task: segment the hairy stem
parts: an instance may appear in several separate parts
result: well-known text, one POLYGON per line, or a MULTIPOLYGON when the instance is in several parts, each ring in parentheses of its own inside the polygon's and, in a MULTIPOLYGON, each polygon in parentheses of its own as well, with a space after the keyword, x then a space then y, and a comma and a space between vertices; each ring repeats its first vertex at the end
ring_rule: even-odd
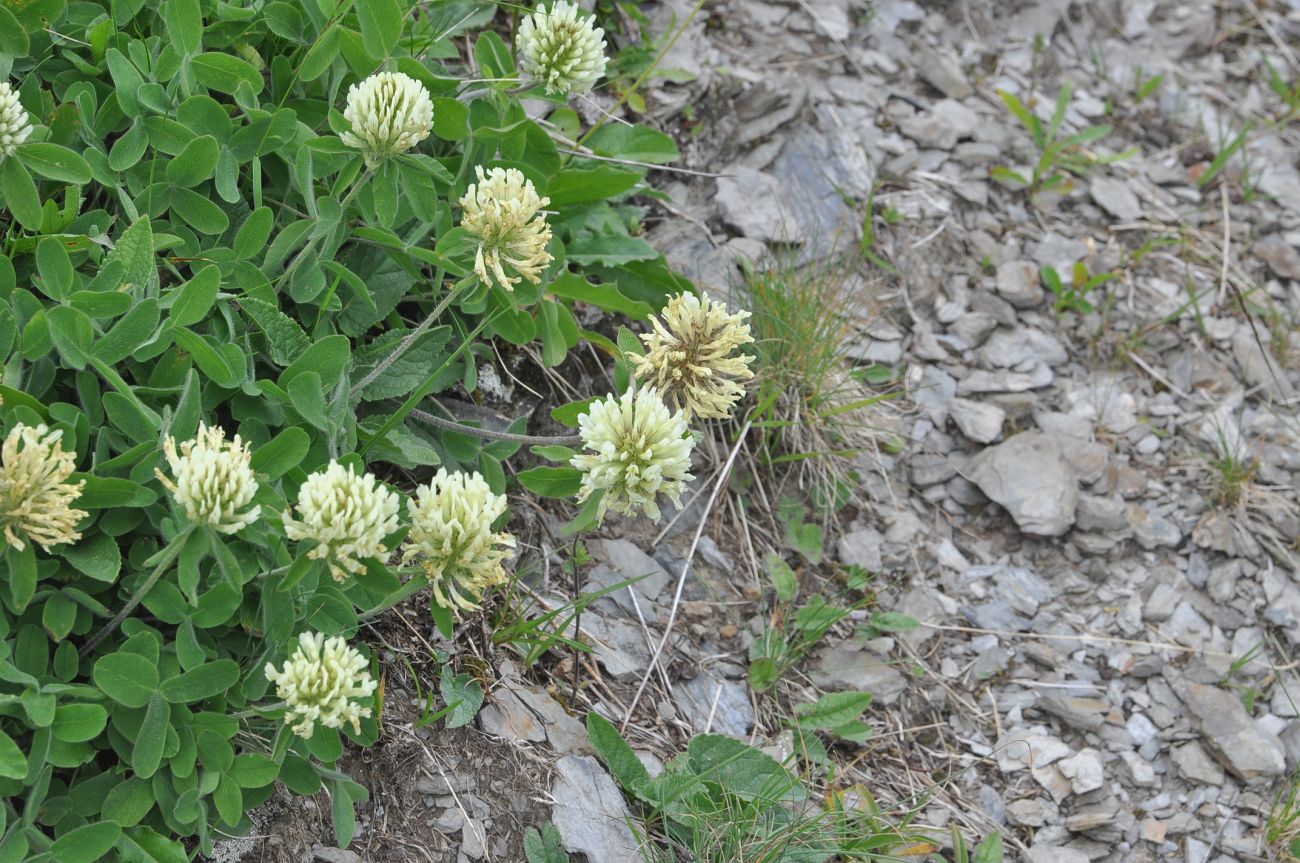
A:
POLYGON ((162 556, 154 570, 141 587, 137 589, 125 606, 79 650, 79 655, 84 657, 115 630, 135 609, 176 560, 190 535, 195 529, 195 525, 189 523, 163 550, 162 556))
POLYGON ((441 418, 421 410, 415 409, 410 412, 410 416, 417 420, 433 427, 467 434, 489 440, 510 442, 528 445, 567 445, 581 442, 581 436, 576 434, 563 436, 540 436, 516 434, 507 432, 501 432, 465 425, 455 421, 441 418))

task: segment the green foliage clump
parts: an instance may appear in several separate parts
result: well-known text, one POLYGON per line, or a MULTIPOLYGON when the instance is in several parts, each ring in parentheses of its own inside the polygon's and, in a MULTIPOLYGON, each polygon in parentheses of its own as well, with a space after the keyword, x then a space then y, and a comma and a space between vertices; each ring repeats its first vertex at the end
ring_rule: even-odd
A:
MULTIPOLYGON (((10 82, 32 131, 0 158, 0 437, 44 425, 73 460, 46 503, 75 488, 75 530, 49 545, 0 539, 0 861, 177 861, 251 825, 246 814, 280 783, 299 795, 328 790, 339 844, 355 833, 354 803, 367 793, 338 769, 345 742, 375 743, 382 718, 382 668, 324 640, 325 657, 279 673, 303 634, 353 639, 362 620, 427 586, 428 571, 391 565, 409 526, 407 493, 436 467, 480 474, 495 496, 508 490, 505 463, 521 445, 428 424, 429 395, 476 392, 480 363, 516 346, 535 346, 545 366, 559 366, 583 337, 615 356, 615 343, 582 327, 574 307, 582 303, 641 318, 689 287, 639 235, 648 165, 677 157, 669 138, 644 126, 583 125, 565 101, 518 77, 505 19, 493 2, 454 0, 416 7, 408 0, 85 0, 0 0, 0 81, 10 82), (459 227, 478 170, 532 184, 545 223, 528 236, 547 242, 504 283, 479 279, 486 235, 459 227), (377 72, 400 73, 432 101, 431 119, 409 104, 413 136, 359 149, 349 145, 361 114, 346 115, 350 90, 377 72), (298 490, 338 461, 327 483, 380 507, 364 544, 325 534, 340 521, 312 527, 302 512, 298 490), (302 675, 353 675, 352 703, 331 705, 306 737, 285 727, 287 706, 311 728, 309 705, 282 703, 265 668, 307 693, 302 675), (164 441, 183 444, 215 428, 240 443, 183 481, 164 441), (239 497, 235 517, 181 499, 179 489, 239 497), (283 520, 292 513, 301 526, 291 539, 283 520), (384 481, 404 498, 394 511, 384 481), (522 100, 548 108, 531 118, 522 100)), ((17 471, 17 448, 0 470, 0 521, 11 520, 30 489, 4 483, 17 471)), ((459 706, 474 694, 464 680, 442 683, 459 706)), ((511 269, 509 237, 492 235, 491 249, 511 269)), ((496 514, 494 498, 478 490, 474 512, 496 514)), ((441 625, 453 612, 433 603, 441 625)))

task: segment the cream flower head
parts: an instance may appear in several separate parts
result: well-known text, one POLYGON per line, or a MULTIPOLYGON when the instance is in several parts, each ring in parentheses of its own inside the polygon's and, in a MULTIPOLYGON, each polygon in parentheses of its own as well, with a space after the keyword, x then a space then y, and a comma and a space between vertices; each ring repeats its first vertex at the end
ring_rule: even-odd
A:
POLYGON ((428 485, 419 488, 416 497, 407 501, 408 511, 412 522, 403 559, 406 564, 418 559, 432 586, 434 600, 443 608, 470 611, 478 609, 485 592, 509 580, 502 563, 515 545, 515 539, 509 532, 494 533, 491 526, 507 510, 506 496, 494 494, 481 474, 453 473, 440 468, 428 485))
POLYGON ((247 509, 257 490, 257 482, 251 466, 251 451, 242 441, 239 435, 227 442, 222 428, 201 423, 195 438, 180 444, 178 455, 176 441, 169 436, 164 441, 164 453, 171 468, 174 481, 156 469, 155 474, 170 492, 192 522, 207 525, 222 533, 232 534, 256 521, 260 514, 260 504, 247 509))
POLYGON ((298 639, 298 647, 279 672, 270 662, 264 668, 265 677, 277 686, 277 697, 287 703, 286 721, 294 723, 291 730, 301 737, 310 738, 317 723, 336 730, 349 723, 355 733, 360 733, 360 719, 371 716, 371 709, 358 704, 355 699, 368 697, 376 690, 377 684, 369 674, 367 659, 340 636, 327 638, 322 633, 301 633, 298 639))
POLYGON ((656 497, 661 492, 680 507, 680 495, 686 483, 694 478, 689 471, 693 442, 683 413, 670 411, 653 386, 594 402, 579 418, 579 431, 586 449, 592 452, 573 456, 569 464, 584 472, 578 501, 583 502, 595 491, 604 490, 597 517, 602 518, 608 509, 632 515, 640 508, 655 521, 661 516, 656 497))
POLYGON ((433 103, 427 90, 422 83, 400 72, 379 72, 350 87, 344 117, 351 125, 351 130, 339 136, 345 145, 362 151, 367 165, 372 168, 388 157, 407 151, 429 136, 432 130, 433 103))
POLYGON ((6 437, 0 450, 0 523, 5 541, 19 551, 25 549, 24 537, 48 550, 53 546, 77 541, 82 535, 75 529, 78 522, 87 517, 87 512, 70 507, 80 495, 85 481, 66 482, 75 469, 76 454, 63 450, 61 444, 62 430, 49 430, 43 423, 34 427, 18 423, 6 437))
POLYGON ((736 381, 753 377, 749 365, 755 357, 737 353, 738 348, 754 341, 745 322, 749 312, 728 313, 725 304, 712 301, 707 295, 698 297, 688 292, 670 298, 660 317, 651 317, 652 332, 640 335, 648 352, 643 356, 629 352, 626 358, 636 366, 636 376, 657 386, 667 402, 682 411, 688 420, 693 416, 716 419, 730 416, 733 406, 744 393, 744 387, 736 381))
POLYGON ((480 238, 475 263, 475 273, 483 283, 491 285, 493 277, 502 288, 509 291, 523 278, 534 284, 539 283, 541 274, 554 257, 546 250, 553 234, 540 210, 550 203, 548 197, 539 197, 532 182, 516 169, 491 168, 486 174, 482 166, 476 166, 477 184, 471 184, 459 202, 463 210, 461 227, 480 238), (503 266, 508 264, 518 275, 510 278, 503 266))
POLYGON ((387 552, 383 539, 398 528, 399 498, 369 473, 358 474, 332 460, 326 469, 311 474, 299 489, 296 506, 297 518, 285 514, 284 521, 286 535, 293 540, 311 540, 317 544, 308 553, 308 558, 325 560, 334 579, 342 583, 349 574, 364 572, 360 558, 384 556, 387 552))
POLYGON ((589 91, 604 74, 606 66, 604 30, 593 27, 591 17, 579 14, 579 7, 564 0, 556 0, 550 8, 539 7, 533 14, 524 18, 519 27, 516 44, 521 54, 521 67, 533 79, 544 85, 548 93, 557 94, 582 93, 589 91))
POLYGON ((0 160, 14 152, 17 146, 23 143, 31 133, 33 129, 28 113, 19 102, 18 94, 7 81, 0 83, 0 160))

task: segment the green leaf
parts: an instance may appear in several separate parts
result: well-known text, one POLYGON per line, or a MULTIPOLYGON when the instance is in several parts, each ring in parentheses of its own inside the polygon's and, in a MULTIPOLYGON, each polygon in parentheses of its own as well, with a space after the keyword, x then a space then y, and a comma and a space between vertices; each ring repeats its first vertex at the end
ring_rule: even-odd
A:
POLYGON ((195 186, 212 177, 216 169, 220 148, 216 139, 208 134, 194 138, 187 144, 184 150, 167 164, 166 173, 169 182, 186 188, 195 186))
POLYGON ((434 98, 433 133, 439 138, 449 141, 462 141, 469 137, 470 133, 469 124, 469 108, 457 98, 444 97, 434 98))
POLYGON ((563 845, 561 834, 551 823, 542 824, 540 832, 534 827, 528 827, 525 832, 523 843, 524 852, 528 863, 570 863, 570 858, 563 845))
POLYGON ((581 489, 582 471, 572 467, 550 467, 542 466, 523 471, 518 474, 519 483, 530 491, 542 497, 553 498, 568 498, 575 497, 581 489))
POLYGON ((251 297, 242 297, 240 301, 240 306, 266 335, 271 359, 276 365, 287 366, 303 354, 311 345, 311 341, 298 323, 270 303, 251 297))
POLYGON ((200 48, 203 34, 203 24, 198 0, 167 0, 160 6, 168 38, 172 46, 183 56, 193 55, 200 48))
POLYGON ((681 157, 674 140, 663 132, 639 125, 627 125, 620 123, 607 123, 588 136, 585 143, 595 152, 632 161, 662 164, 674 162, 681 157))
POLYGON ((592 284, 578 274, 564 273, 547 286, 548 291, 557 296, 590 304, 610 312, 622 314, 636 320, 646 320, 654 310, 650 305, 627 297, 620 293, 615 284, 592 284))
POLYGON ((67 637, 76 621, 77 613, 77 604, 63 591, 50 596, 45 600, 42 610, 42 625, 53 641, 58 642, 62 641, 67 637))
POLYGON ((69 256, 60 239, 46 237, 39 242, 36 249, 36 262, 41 281, 39 286, 46 295, 55 300, 65 300, 72 294, 74 286, 74 270, 69 256))
POLYGON ((168 838, 145 826, 137 826, 125 831, 117 846, 122 858, 122 863, 188 863, 189 857, 184 848, 179 842, 168 838))
POLYGON ((74 474, 74 479, 86 482, 76 503, 77 507, 90 510, 148 506, 157 500, 157 493, 147 487, 133 481, 119 478, 96 477, 88 474, 74 474))
POLYGON ((22 226, 33 231, 39 228, 41 220, 41 203, 35 185, 27 168, 17 159, 6 158, 0 161, 0 190, 3 194, 6 206, 22 226))
POLYGON ((636 171, 607 165, 600 165, 593 168, 571 168, 562 171, 549 182, 546 193, 551 201, 551 206, 557 208, 603 200, 626 192, 643 180, 642 174, 636 171))
POLYGON ((172 703, 189 703, 199 701, 219 694, 233 687, 239 681, 240 671, 239 664, 227 658, 210 662, 163 681, 159 690, 162 697, 172 703))
POLYGON ((107 720, 107 711, 99 704, 77 703, 59 705, 56 710, 51 732, 56 739, 66 742, 84 742, 92 740, 103 731, 107 720))
POLYGON ((293 408, 311 425, 327 433, 332 431, 332 424, 330 420, 323 390, 319 376, 315 372, 309 371, 294 378, 288 388, 289 399, 293 408))
POLYGON ((139 302, 125 315, 102 337, 95 341, 92 356, 96 359, 112 365, 123 360, 151 338, 157 330, 161 315, 158 302, 153 298, 148 298, 139 302))
POLYGON ((972 857, 971 863, 1003 863, 1004 857, 1003 845, 1001 835, 996 833, 989 836, 977 846, 972 857))
POLYGON ((61 182, 76 184, 87 184, 92 178, 90 166, 82 156, 66 147, 57 144, 41 142, 23 144, 16 151, 17 158, 30 170, 48 178, 61 182))
POLYGON ((594 264, 608 266, 614 266, 635 261, 651 260, 658 257, 658 253, 642 238, 623 235, 601 235, 594 237, 575 239, 567 248, 567 256, 571 262, 583 265, 594 264))
POLYGON ((918 628, 920 624, 917 619, 908 615, 896 612, 876 612, 870 620, 870 626, 883 632, 904 631, 918 628))
POLYGON ((239 383, 238 375, 244 370, 233 369, 228 363, 223 353, 214 347, 203 337, 186 328, 177 327, 172 334, 177 347, 189 354, 202 373, 221 386, 232 387, 239 383))
POLYGON ((199 83, 210 89, 227 94, 234 94, 240 83, 247 83, 256 95, 262 91, 264 83, 261 73, 249 63, 231 54, 216 52, 206 52, 193 58, 191 62, 195 77, 199 83))
POLYGON ((461 727, 470 723, 477 714, 484 700, 484 692, 480 683, 470 675, 461 673, 453 676, 450 667, 443 665, 440 683, 440 693, 449 710, 446 720, 446 727, 451 728, 461 727))
POLYGON ((316 341, 282 372, 277 382, 282 388, 287 388, 295 377, 308 371, 315 371, 321 378, 323 387, 327 390, 332 390, 348 365, 350 354, 350 340, 344 335, 330 335, 316 341))
POLYGON ((355 834, 356 826, 356 819, 352 796, 344 782, 331 782, 331 811, 335 841, 338 847, 345 848, 350 844, 355 834))
POLYGON ((210 266, 198 272, 194 277, 179 288, 170 310, 169 318, 176 327, 186 327, 201 322, 207 315, 215 300, 221 284, 221 273, 218 267, 210 266))
POLYGON ((157 668, 147 658, 135 653, 120 651, 101 657, 94 665, 92 675, 95 684, 110 698, 126 707, 137 708, 145 706, 158 688, 159 676, 157 668))
POLYGON ((788 603, 794 599, 798 589, 798 578, 794 571, 781 556, 775 553, 769 553, 764 560, 765 567, 772 582, 779 601, 788 603))
POLYGON ((150 783, 141 777, 131 776, 112 788, 105 799, 101 813, 104 818, 117 823, 124 828, 136 825, 146 817, 154 805, 155 801, 150 783))
POLYGON ((11 779, 23 779, 28 771, 27 758, 8 734, 0 729, 0 777, 11 779))
POLYGON ((82 826, 63 835, 53 843, 50 849, 51 858, 62 863, 95 863, 105 858, 108 852, 117 842, 121 834, 121 828, 114 822, 99 822, 82 826))
POLYGON ((274 214, 269 207, 263 206, 253 211, 239 228, 232 247, 238 260, 252 260, 265 251, 266 244, 274 224, 274 214))
POLYGON ((242 788, 261 788, 274 782, 279 773, 280 767, 278 763, 267 756, 256 753, 243 753, 236 756, 228 773, 242 788))
POLYGON ((578 419, 589 410, 592 403, 602 400, 602 397, 592 397, 582 400, 568 403, 555 408, 551 412, 552 418, 568 428, 577 428, 579 424, 578 419))
POLYGON ((475 45, 475 58, 479 66, 480 75, 486 78, 507 78, 515 75, 514 54, 497 33, 491 30, 486 30, 479 35, 475 45))
POLYGON ((0 54, 7 55, 12 58, 22 58, 28 54, 30 46, 26 31, 9 10, 4 6, 0 4, 0 54))
POLYGON ((814 730, 832 728, 845 725, 857 719, 871 704, 873 697, 870 692, 830 692, 813 703, 798 704, 794 706, 794 714, 799 725, 806 730, 814 730))
POLYGON ((122 559, 120 548, 115 538, 104 533, 96 533, 74 545, 59 547, 59 554, 81 573, 95 580, 111 584, 117 579, 121 569, 122 559))
POLYGON ((51 337, 61 356, 68 365, 79 370, 84 369, 89 360, 94 338, 94 330, 93 323, 85 313, 71 306, 57 306, 48 310, 46 314, 51 337))
POLYGON ((277 479, 302 462, 310 447, 310 438, 306 431, 296 426, 285 427, 272 441, 255 448, 250 463, 256 473, 264 474, 271 480, 277 479))
POLYGON ((592 709, 587 713, 586 724, 589 739, 593 748, 609 770, 611 774, 623 788, 634 793, 650 779, 647 769, 610 721, 592 709))
POLYGON ((243 799, 240 787, 229 775, 222 775, 215 790, 212 794, 213 803, 221 820, 231 826, 237 826, 243 816, 243 799))
POLYGON ((356 0, 356 8, 363 46, 368 54, 377 59, 386 59, 396 46, 401 34, 403 25, 402 11, 395 0, 356 0))
POLYGON ((131 768, 140 779, 148 779, 156 772, 162 762, 162 752, 166 744, 166 732, 173 710, 163 701, 161 693, 153 693, 149 699, 148 710, 144 711, 144 720, 135 739, 135 746, 131 753, 131 768))

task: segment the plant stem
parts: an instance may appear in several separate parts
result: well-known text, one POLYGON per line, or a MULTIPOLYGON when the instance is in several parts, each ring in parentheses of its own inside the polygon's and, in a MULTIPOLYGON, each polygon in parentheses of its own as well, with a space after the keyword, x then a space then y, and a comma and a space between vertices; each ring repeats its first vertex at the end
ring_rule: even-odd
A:
POLYGON ((437 428, 458 432, 489 440, 502 441, 530 445, 564 445, 581 443, 581 435, 553 436, 534 436, 495 431, 466 425, 438 417, 424 411, 414 409, 409 413, 412 418, 437 428))
POLYGON ((162 552, 162 556, 154 570, 141 587, 137 589, 125 606, 79 650, 79 655, 84 657, 115 630, 130 613, 137 607, 176 560, 190 535, 195 529, 195 525, 191 523, 184 528, 168 545, 162 552))
MULTIPOLYGON (((353 389, 353 393, 359 393, 375 380, 409 349, 419 338, 425 334, 452 302, 467 282, 463 280, 451 288, 431 313, 411 332, 399 342, 395 349, 357 383, 353 389)), ((440 268, 436 274, 435 284, 442 281, 442 272, 440 268)))

